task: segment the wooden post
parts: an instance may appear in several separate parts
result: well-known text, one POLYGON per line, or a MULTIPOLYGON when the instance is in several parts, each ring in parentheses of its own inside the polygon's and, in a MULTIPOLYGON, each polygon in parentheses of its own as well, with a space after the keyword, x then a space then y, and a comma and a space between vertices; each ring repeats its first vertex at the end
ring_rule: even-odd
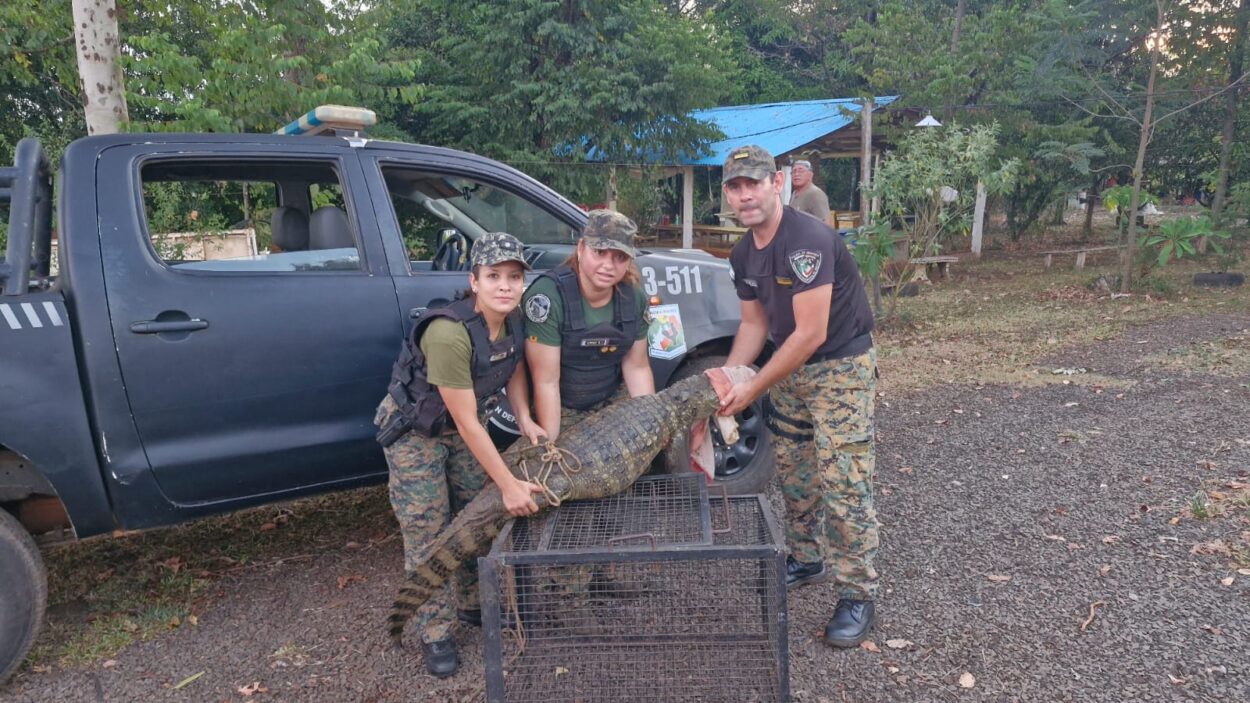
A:
POLYGON ((782 170, 785 175, 785 180, 782 195, 782 200, 783 204, 789 204, 793 194, 792 175, 792 166, 787 164, 782 167, 782 170))
POLYGON ((987 194, 983 181, 978 180, 976 188, 976 197, 974 211, 974 218, 971 236, 971 245, 974 256, 978 258, 981 256, 984 219, 987 194))
POLYGON ((682 171, 682 247, 688 249, 693 247, 693 200, 694 166, 683 166, 682 171))
POLYGON ((872 112, 874 102, 872 98, 865 98, 861 110, 861 170, 860 189, 861 195, 860 200, 861 222, 864 226, 870 224, 870 215, 872 211, 871 200, 867 195, 866 190, 871 186, 872 178, 872 112))
POLYGON ((616 212, 617 208, 618 186, 617 173, 616 165, 609 166, 609 176, 606 195, 606 208, 616 212))

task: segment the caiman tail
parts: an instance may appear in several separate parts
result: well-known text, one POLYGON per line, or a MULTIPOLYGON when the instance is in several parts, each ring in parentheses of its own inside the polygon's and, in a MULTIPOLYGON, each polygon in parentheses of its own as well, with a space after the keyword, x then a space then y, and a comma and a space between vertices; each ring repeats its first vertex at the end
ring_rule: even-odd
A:
MULTIPOLYGON (((606 408, 561 434, 557 441, 544 447, 533 447, 520 442, 502 456, 510 471, 519 478, 543 483, 548 492, 534 497, 541 511, 565 501, 606 497, 625 490, 646 471, 655 457, 672 437, 717 411, 720 396, 733 385, 724 369, 714 369, 684 380, 656 394, 623 400, 606 408)), ((407 576, 388 618, 388 632, 394 644, 401 645, 404 628, 415 612, 441 588, 460 565, 486 552, 508 518, 499 489, 491 483, 464 507, 428 547, 418 567, 407 576)))

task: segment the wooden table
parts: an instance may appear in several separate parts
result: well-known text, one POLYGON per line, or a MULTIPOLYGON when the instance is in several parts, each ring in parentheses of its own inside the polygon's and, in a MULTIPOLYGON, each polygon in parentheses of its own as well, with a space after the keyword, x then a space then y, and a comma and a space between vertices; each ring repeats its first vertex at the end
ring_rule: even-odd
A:
MULTIPOLYGON (((721 244, 732 244, 748 231, 747 228, 696 224, 691 226, 696 241, 701 237, 709 243, 714 237, 721 244)), ((683 225, 677 224, 661 225, 652 225, 650 229, 655 232, 674 233, 679 235, 683 233, 683 225)))

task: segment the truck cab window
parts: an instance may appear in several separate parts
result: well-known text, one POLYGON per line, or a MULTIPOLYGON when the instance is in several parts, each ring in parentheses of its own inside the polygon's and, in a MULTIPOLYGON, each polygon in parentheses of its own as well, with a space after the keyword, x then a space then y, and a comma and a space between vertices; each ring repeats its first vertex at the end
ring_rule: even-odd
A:
POLYGON ((450 229, 470 243, 489 231, 505 231, 517 237, 525 244, 570 244, 576 241, 576 230, 533 203, 510 192, 471 178, 412 169, 382 167, 398 225, 409 255, 412 270, 447 268, 440 246, 445 244, 450 229))
POLYGON ((332 164, 255 162, 181 161, 154 161, 141 167, 141 180, 147 231, 154 255, 176 271, 284 272, 359 271, 361 267, 357 235, 339 177, 332 164))

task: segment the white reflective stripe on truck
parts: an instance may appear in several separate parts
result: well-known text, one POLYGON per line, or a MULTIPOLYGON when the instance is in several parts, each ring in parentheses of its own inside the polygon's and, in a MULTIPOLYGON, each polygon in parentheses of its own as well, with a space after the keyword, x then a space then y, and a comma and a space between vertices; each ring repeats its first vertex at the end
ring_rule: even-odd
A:
MULTIPOLYGON (((18 303, 28 323, 25 327, 12 304, 0 304, 0 314, 11 330, 22 330, 28 327, 32 329, 43 328, 45 324, 34 303, 18 303)), ((56 327, 64 326, 64 320, 55 304, 50 301, 45 301, 41 304, 51 326, 56 327)))

